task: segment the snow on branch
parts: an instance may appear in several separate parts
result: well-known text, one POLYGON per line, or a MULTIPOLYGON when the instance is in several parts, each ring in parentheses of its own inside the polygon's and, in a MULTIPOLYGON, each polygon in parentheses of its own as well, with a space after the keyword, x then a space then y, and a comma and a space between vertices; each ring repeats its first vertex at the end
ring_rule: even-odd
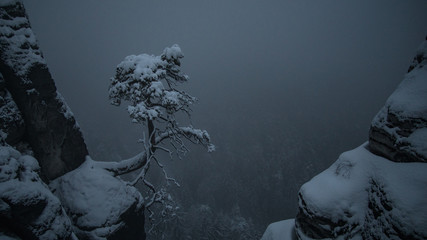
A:
POLYGON ((94 165, 97 167, 101 168, 113 173, 116 176, 125 174, 137 170, 141 168, 146 164, 147 160, 147 156, 146 152, 142 152, 131 158, 117 162, 108 162, 94 161, 94 165))
POLYGON ((210 136, 206 130, 196 129, 190 126, 191 127, 180 127, 181 133, 188 139, 193 142, 197 144, 201 144, 207 147, 208 152, 212 152, 215 151, 215 144, 214 146, 211 142, 210 136))

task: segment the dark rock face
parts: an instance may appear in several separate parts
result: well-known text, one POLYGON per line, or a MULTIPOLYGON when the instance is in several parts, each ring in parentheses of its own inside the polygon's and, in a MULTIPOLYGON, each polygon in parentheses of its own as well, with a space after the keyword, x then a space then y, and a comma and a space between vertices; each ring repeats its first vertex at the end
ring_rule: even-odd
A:
POLYGON ((119 229, 115 232, 108 236, 107 240, 117 240, 126 239, 130 240, 134 239, 137 240, 141 240, 146 238, 145 229, 144 230, 145 219, 144 212, 138 207, 136 203, 130 207, 122 214, 120 216, 121 221, 124 223, 124 226, 119 229))
POLYGON ((426 239, 426 235, 416 231, 408 231, 404 226, 399 216, 395 214, 394 208, 395 204, 384 188, 383 184, 376 180, 372 179, 370 183, 370 187, 368 191, 368 201, 369 203, 365 219, 365 223, 370 229, 374 229, 377 231, 363 231, 362 233, 363 239, 370 240, 380 240, 385 238, 390 239, 426 239))
POLYGON ((25 130, 25 126, 24 121, 20 112, 16 104, 12 98, 10 93, 6 88, 5 83, 3 77, 0 72, 0 132, 3 133, 3 137, 0 137, 4 139, 7 143, 12 145, 16 144, 22 140, 24 135, 25 130))
MULTIPOLYGON (((309 206, 305 203, 303 195, 301 193, 298 195, 299 201, 299 210, 295 220, 296 227, 300 232, 303 231, 305 236, 314 239, 321 239, 328 238, 332 239, 345 235, 349 238, 354 236, 354 235, 360 227, 360 225, 356 223, 350 223, 342 219, 335 221, 327 217, 312 211, 309 206)), ((298 236, 301 238, 301 235, 298 236)))
MULTIPOLYGON (((0 45, 0 71, 3 75, 6 88, 11 94, 22 115, 25 125, 25 136, 23 140, 28 142, 34 152, 36 158, 40 161, 42 176, 49 180, 54 179, 78 167, 85 159, 88 152, 81 133, 71 112, 56 89, 55 85, 40 51, 31 28, 22 3, 12 1, 11 5, 1 6, 0 11, 0 45)), ((23 125, 19 125, 17 133, 11 134, 7 142, 13 144, 23 137, 22 133, 23 125)), ((6 127, 10 131, 14 132, 12 127, 6 127)))
POLYGON ((376 154, 383 156, 395 162, 427 162, 427 91, 425 82, 427 81, 427 39, 419 48, 413 61, 405 78, 398 88, 390 97, 383 108, 377 115, 372 122, 369 134, 369 144, 370 150, 376 154))

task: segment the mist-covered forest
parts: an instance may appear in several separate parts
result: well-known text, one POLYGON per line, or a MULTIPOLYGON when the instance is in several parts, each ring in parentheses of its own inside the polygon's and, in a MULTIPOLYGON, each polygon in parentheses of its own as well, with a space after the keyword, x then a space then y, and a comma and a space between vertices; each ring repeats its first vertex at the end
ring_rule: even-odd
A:
MULTIPOLYGON (((169 174, 178 180, 180 187, 171 185, 168 189, 171 193, 177 210, 148 234, 149 239, 240 239, 259 239, 269 223, 296 216, 297 210, 297 194, 301 185, 326 168, 338 158, 339 154, 366 141, 371 120, 402 79, 420 41, 426 34, 427 1, 212 1, 56 1, 50 0, 38 1, 24 0, 25 5, 34 31, 58 88, 71 108, 82 130, 92 158, 99 161, 115 161, 130 157, 141 151, 140 139, 144 130, 140 125, 132 124, 125 108, 109 105, 108 88, 116 66, 127 55, 145 53, 159 55, 164 48, 176 43, 183 49, 182 70, 191 78, 182 88, 199 99, 193 107, 191 122, 194 126, 208 130, 217 151, 208 154, 204 148, 192 147, 184 159, 169 161, 167 154, 161 155, 169 174)), ((164 184, 161 173, 154 168, 149 177, 160 185, 164 184)), ((147 232, 152 227, 146 224, 147 232)))

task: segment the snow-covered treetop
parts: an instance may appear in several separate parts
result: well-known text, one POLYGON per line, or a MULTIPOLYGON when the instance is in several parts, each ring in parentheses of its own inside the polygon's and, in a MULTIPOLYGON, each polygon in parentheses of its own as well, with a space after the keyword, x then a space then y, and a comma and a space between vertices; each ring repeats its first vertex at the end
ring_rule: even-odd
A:
POLYGON ((120 105, 122 100, 129 101, 128 111, 133 121, 139 123, 160 118, 167 118, 169 114, 173 114, 178 111, 182 110, 187 111, 189 106, 195 101, 195 98, 182 91, 175 89, 177 84, 188 80, 188 76, 180 72, 180 59, 184 56, 179 46, 175 44, 172 47, 164 49, 163 53, 159 56, 145 54, 128 56, 117 66, 115 75, 111 80, 109 91, 109 96, 112 104, 116 105, 120 105))
POLYGON ((180 61, 184 56, 179 46, 176 44, 171 47, 164 48, 162 55, 157 56, 145 54, 127 56, 116 68, 116 74, 111 79, 109 90, 109 96, 112 104, 119 106, 123 100, 129 103, 127 110, 133 122, 144 124, 148 122, 151 126, 155 122, 161 122, 166 124, 164 129, 149 129, 149 136, 152 146, 156 145, 166 138, 170 138, 179 139, 183 137, 195 143, 205 145, 209 151, 214 151, 215 147, 210 142, 209 134, 204 130, 193 128, 191 125, 186 127, 180 127, 175 118, 175 113, 180 112, 187 113, 189 116, 191 111, 190 106, 197 99, 184 92, 176 88, 179 84, 185 82, 189 79, 187 75, 183 74, 180 69, 181 62, 180 61))

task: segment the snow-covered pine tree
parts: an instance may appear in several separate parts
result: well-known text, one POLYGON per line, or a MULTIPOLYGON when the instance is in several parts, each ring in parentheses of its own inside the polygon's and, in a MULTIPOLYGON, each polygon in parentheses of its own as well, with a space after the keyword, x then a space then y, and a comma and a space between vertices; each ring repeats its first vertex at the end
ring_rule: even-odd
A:
POLYGON ((182 158, 188 150, 186 142, 205 146, 209 152, 215 151, 215 147, 211 142, 208 131, 195 128, 191 125, 181 126, 176 119, 177 114, 184 113, 189 119, 191 115, 191 105, 195 102, 196 98, 179 89, 179 85, 188 81, 189 77, 180 71, 181 60, 184 56, 179 46, 175 45, 165 48, 162 54, 158 56, 145 54, 128 56, 117 66, 115 75, 111 79, 109 90, 109 97, 113 105, 119 106, 124 102, 128 103, 127 110, 133 122, 145 126, 146 130, 141 133, 142 137, 139 142, 143 143, 143 150, 132 158, 118 162, 96 162, 97 166, 105 169, 117 176, 139 170, 138 176, 128 184, 135 186, 140 181, 152 192, 145 204, 146 209, 153 215, 150 206, 155 203, 163 203, 166 208, 170 208, 170 194, 163 188, 158 189, 147 180, 146 176, 151 164, 156 164, 163 172, 166 182, 172 182, 179 185, 175 179, 169 177, 160 160, 155 154, 157 150, 166 151, 171 158, 175 157, 182 158))

